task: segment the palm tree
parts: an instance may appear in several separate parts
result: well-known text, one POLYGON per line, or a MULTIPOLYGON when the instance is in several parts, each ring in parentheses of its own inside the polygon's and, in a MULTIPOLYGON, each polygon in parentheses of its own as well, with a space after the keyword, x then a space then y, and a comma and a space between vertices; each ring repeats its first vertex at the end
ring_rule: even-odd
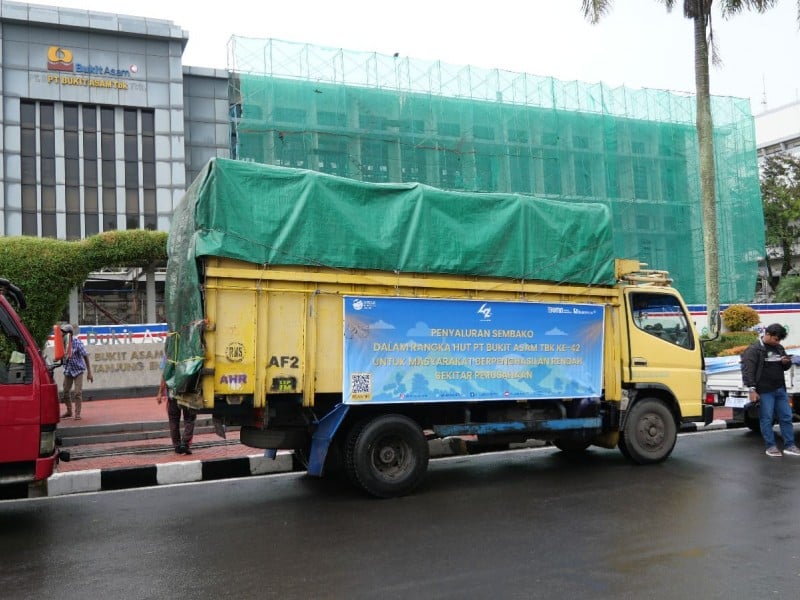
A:
MULTIPOLYGON (((709 40, 713 38, 710 17, 713 0, 683 0, 684 16, 694 21, 695 71, 697 113, 696 120, 698 143, 705 269, 706 299, 710 337, 715 337, 719 330, 719 264, 718 257, 713 126, 710 105, 709 62, 709 40)), ((727 18, 747 9, 762 13, 777 4, 777 0, 719 0, 722 16, 727 18)), ((585 17, 594 25, 611 8, 612 0, 582 0, 582 10, 585 17)), ((670 12, 676 4, 676 0, 659 0, 670 12)), ((798 0, 798 11, 800 15, 800 0, 798 0)))

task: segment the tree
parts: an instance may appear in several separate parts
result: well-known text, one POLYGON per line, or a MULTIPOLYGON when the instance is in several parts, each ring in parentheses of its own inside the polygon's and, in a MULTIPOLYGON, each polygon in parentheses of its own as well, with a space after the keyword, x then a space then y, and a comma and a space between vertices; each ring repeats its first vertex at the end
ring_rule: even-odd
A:
POLYGON ((761 174, 761 188, 766 234, 767 249, 765 258, 770 286, 775 289, 779 279, 785 278, 792 269, 793 246, 800 236, 800 159, 786 154, 775 154, 764 159, 761 174), (770 260, 781 257, 780 275, 773 274, 770 260))
MULTIPOLYGON (((719 331, 719 264, 718 255, 713 127, 710 100, 709 52, 710 42, 713 38, 710 18, 713 0, 683 0, 684 16, 694 21, 695 75, 697 112, 696 123, 698 140, 703 236, 705 267, 706 301, 709 320, 709 332, 713 338, 719 331)), ((728 18, 746 9, 763 12, 775 5, 778 0, 719 0, 722 16, 728 18)), ((611 9, 612 0, 582 0, 582 10, 584 15, 593 25, 611 9)), ((674 7, 677 0, 659 0, 670 12, 674 7)), ((798 0, 798 9, 800 12, 800 0, 798 0)))

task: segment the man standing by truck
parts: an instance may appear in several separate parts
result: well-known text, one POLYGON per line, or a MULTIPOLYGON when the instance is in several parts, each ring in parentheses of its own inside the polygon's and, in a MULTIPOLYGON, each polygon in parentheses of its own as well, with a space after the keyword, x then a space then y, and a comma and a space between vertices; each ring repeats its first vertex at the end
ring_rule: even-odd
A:
POLYGON ((68 355, 64 363, 64 378, 62 392, 62 400, 67 408, 61 418, 68 418, 73 416, 72 401, 74 400, 75 408, 74 419, 81 420, 82 394, 83 376, 85 371, 88 382, 93 382, 93 377, 89 357, 83 343, 77 338, 73 326, 69 324, 61 325, 61 332, 68 335, 70 339, 68 355))
POLYGON ((775 415, 777 417, 784 443, 783 455, 800 456, 800 452, 795 444, 792 420, 792 414, 785 383, 784 372, 792 366, 791 358, 780 343, 787 335, 786 329, 777 322, 768 326, 760 340, 750 345, 742 354, 741 365, 743 384, 749 388, 749 398, 751 402, 760 401, 760 428, 766 447, 766 455, 772 457, 782 457, 781 451, 777 448, 773 426, 775 415))

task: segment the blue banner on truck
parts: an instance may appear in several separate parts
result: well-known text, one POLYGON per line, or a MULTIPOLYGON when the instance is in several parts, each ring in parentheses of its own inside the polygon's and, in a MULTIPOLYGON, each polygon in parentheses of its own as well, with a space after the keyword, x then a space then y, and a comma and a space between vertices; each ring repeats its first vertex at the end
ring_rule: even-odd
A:
POLYGON ((600 397, 602 389, 604 312, 603 306, 588 304, 515 302, 346 296, 344 300, 343 394, 345 403, 427 402, 600 397))

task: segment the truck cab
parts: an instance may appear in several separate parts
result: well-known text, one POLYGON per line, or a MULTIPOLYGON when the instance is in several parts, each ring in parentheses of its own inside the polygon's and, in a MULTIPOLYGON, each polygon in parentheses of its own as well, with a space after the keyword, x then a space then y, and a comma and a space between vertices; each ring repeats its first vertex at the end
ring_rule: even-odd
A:
POLYGON ((18 489, 43 482, 52 474, 57 461, 56 428, 59 421, 58 391, 52 373, 30 333, 22 322, 14 307, 22 310, 25 306, 25 300, 21 291, 7 280, 0 279, 0 495, 8 495, 10 489, 18 489))

